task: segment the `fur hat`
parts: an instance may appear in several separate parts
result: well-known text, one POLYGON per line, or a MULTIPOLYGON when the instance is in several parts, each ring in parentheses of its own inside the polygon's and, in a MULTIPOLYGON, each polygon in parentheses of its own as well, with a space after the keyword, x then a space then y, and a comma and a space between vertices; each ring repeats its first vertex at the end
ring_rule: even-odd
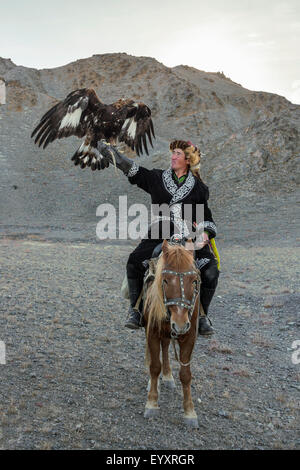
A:
POLYGON ((200 150, 189 141, 177 140, 175 140, 170 143, 170 150, 172 151, 177 148, 182 149, 187 159, 188 158, 189 158, 190 168, 193 174, 200 179, 201 179, 200 174, 200 163, 201 155, 200 150))

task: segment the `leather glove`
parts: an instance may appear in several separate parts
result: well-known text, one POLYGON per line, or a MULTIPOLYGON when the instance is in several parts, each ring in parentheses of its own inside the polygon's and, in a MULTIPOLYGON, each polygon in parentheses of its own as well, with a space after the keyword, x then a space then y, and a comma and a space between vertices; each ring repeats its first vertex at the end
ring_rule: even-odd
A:
POLYGON ((97 149, 104 157, 108 158, 109 162, 113 164, 118 168, 127 176, 129 171, 131 168, 134 162, 126 156, 114 146, 108 143, 102 138, 97 144, 97 149))

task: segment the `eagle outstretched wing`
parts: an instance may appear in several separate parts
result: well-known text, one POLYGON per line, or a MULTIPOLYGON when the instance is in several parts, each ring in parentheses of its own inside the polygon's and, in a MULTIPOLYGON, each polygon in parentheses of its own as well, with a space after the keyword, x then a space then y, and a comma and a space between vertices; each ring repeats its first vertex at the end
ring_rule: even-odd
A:
POLYGON ((35 137, 35 143, 46 148, 48 144, 57 139, 74 135, 80 137, 84 137, 87 133, 88 129, 92 127, 96 124, 97 115, 101 107, 101 103, 93 89, 80 89, 72 92, 67 96, 65 100, 58 103, 53 107, 41 118, 40 122, 32 132, 31 137, 35 137))
POLYGON ((149 107, 142 103, 135 104, 136 110, 133 116, 132 110, 130 110, 125 120, 118 138, 119 142, 124 142, 133 150, 135 150, 138 156, 143 152, 143 146, 147 155, 149 155, 147 145, 147 136, 152 147, 153 147, 151 135, 155 138, 155 136, 152 119, 151 118, 151 111, 149 107))
POLYGON ((97 142, 103 138, 111 143, 115 143, 117 139, 127 145, 139 155, 145 151, 149 156, 147 145, 147 137, 152 147, 152 137, 155 137, 150 108, 143 103, 137 103, 131 99, 121 99, 114 103, 107 105, 101 102, 93 89, 84 88, 71 92, 66 98, 55 105, 43 116, 31 135, 35 143, 45 148, 54 140, 71 136, 84 137, 84 140, 71 159, 74 163, 82 168, 89 167, 93 170, 106 168, 110 162, 97 150, 97 142))

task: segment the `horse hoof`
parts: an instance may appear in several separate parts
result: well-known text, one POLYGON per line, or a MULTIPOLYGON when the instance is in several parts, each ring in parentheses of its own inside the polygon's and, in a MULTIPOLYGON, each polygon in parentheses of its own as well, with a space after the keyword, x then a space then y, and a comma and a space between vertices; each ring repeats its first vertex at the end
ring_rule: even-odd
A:
POLYGON ((159 414, 159 408, 146 408, 144 413, 144 417, 147 418, 157 417, 159 414))
POLYGON ((173 390, 176 388, 175 382, 173 378, 171 379, 162 379, 162 382, 166 388, 173 390))
POLYGON ((185 417, 184 420, 185 423, 188 427, 193 428, 199 428, 199 426, 198 419, 196 418, 189 418, 185 417))

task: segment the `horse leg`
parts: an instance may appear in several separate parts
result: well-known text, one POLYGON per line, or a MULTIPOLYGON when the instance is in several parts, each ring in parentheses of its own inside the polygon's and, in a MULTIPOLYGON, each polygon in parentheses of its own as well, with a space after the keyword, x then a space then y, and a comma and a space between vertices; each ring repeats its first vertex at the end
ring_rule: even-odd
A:
MULTIPOLYGON (((198 420, 197 415, 195 411, 193 402, 191 394, 191 376, 190 365, 181 365, 179 376, 182 384, 183 392, 184 421, 187 425, 191 427, 198 427, 198 420)), ((190 361, 194 343, 192 344, 180 344, 180 360, 182 364, 188 364, 190 361)))
POLYGON ((150 360, 149 370, 150 372, 150 387, 148 393, 145 409, 144 417, 150 417, 155 416, 159 413, 158 400, 158 381, 161 370, 160 353, 160 341, 158 337, 149 333, 148 340, 148 344, 150 360))
POLYGON ((170 365, 169 358, 169 349, 170 339, 168 338, 162 338, 161 340, 162 354, 162 380, 167 387, 171 389, 175 389, 175 383, 174 379, 170 365))

